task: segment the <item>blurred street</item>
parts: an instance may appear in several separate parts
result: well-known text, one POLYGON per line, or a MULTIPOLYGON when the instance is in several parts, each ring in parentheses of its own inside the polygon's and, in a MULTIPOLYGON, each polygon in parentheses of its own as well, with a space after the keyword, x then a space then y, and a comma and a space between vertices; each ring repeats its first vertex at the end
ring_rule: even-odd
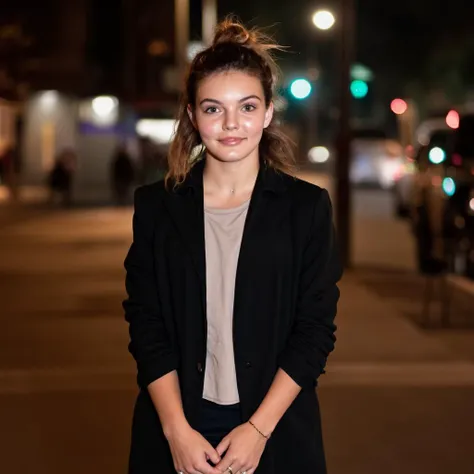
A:
MULTIPOLYGON (((132 210, 111 208, 62 211, 25 210, 9 213, 7 208, 1 208, 0 295, 2 301, 0 343, 0 437, 1 471, 10 474, 115 474, 126 470, 131 414, 136 393, 134 364, 127 352, 128 334, 121 307, 124 291, 122 263, 130 243, 132 210)), ((338 317, 338 344, 319 386, 329 468, 329 474, 448 474, 472 474, 474 470, 474 409, 474 333, 452 329, 447 331, 423 331, 417 323, 421 310, 422 279, 414 272, 413 241, 406 223, 393 218, 391 193, 387 191, 356 190, 353 199, 354 255, 355 270, 347 272, 341 284, 342 297, 338 317)), ((453 304, 455 315, 469 325, 469 299, 456 298, 453 304)), ((305 174, 304 178, 333 188, 324 176, 305 174)))
MULTIPOLYGON (((318 385, 329 474, 474 474, 474 72, 473 3, 454 0, 436 9, 430 1, 331 0, 327 2, 209 0, 5 1, 0 14, 0 412, 0 474, 115 474, 127 472, 132 415, 137 391, 135 363, 128 351, 129 335, 121 303, 126 296, 123 263, 132 240, 132 190, 168 176, 179 181, 187 160, 205 156, 219 161, 253 159, 281 168, 295 161, 301 178, 329 189, 344 271, 337 317, 337 346, 318 385)), ((205 184, 206 206, 229 210, 248 197, 250 161, 234 170, 217 165, 205 184)), ((300 234, 278 228, 277 237, 300 234)), ((226 312, 231 319, 233 301, 229 298, 226 312)))

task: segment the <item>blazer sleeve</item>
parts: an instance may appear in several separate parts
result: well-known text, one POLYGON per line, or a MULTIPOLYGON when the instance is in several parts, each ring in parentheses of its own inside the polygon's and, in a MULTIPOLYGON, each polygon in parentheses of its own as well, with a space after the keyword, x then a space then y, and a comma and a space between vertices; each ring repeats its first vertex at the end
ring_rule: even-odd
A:
POLYGON ((147 187, 142 187, 135 190, 134 201, 133 230, 133 241, 124 262, 126 273, 125 285, 128 298, 123 301, 123 305, 126 320, 129 324, 129 333, 130 337, 129 350, 137 364, 137 378, 139 386, 144 389, 151 383, 168 373, 178 368, 178 357, 170 342, 160 309, 160 304, 156 281, 154 265, 153 240, 154 228, 156 221, 152 211, 150 195, 146 195, 147 187))
POLYGON ((280 356, 279 365, 295 382, 303 388, 311 388, 317 384, 317 379, 324 370, 327 358, 334 348, 336 327, 334 323, 339 295, 337 284, 342 275, 342 268, 339 257, 332 218, 332 208, 329 196, 326 190, 322 190, 316 201, 312 225, 308 242, 304 251, 299 282, 295 320, 287 345, 280 356))

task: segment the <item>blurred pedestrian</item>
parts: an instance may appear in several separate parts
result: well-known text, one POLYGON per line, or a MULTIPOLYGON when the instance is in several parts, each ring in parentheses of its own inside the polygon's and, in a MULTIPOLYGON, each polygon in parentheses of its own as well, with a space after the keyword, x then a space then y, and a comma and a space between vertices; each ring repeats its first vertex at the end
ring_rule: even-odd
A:
POLYGON ((123 205, 127 204, 129 199, 131 188, 134 182, 135 176, 134 166, 131 158, 128 153, 125 145, 121 144, 116 150, 112 159, 111 168, 111 184, 114 201, 117 205, 123 205))
POLYGON ((59 198, 60 203, 65 207, 70 207, 73 201, 72 196, 74 176, 77 164, 77 158, 75 153, 72 149, 68 148, 62 151, 57 157, 54 165, 48 177, 48 183, 50 190, 50 201, 53 203, 59 198))
POLYGON ((136 360, 140 390, 134 412, 129 473, 138 474, 253 474, 326 473, 318 401, 315 387, 334 345, 335 319, 339 291, 337 285, 342 271, 336 249, 328 191, 292 177, 294 158, 290 142, 272 120, 275 64, 269 50, 277 46, 229 19, 218 26, 212 46, 197 55, 192 64, 179 114, 179 125, 169 153, 169 171, 165 180, 138 189, 135 194, 134 239, 125 261, 127 298, 123 303, 131 337, 129 349, 136 360), (199 146, 204 151, 190 162, 199 146))

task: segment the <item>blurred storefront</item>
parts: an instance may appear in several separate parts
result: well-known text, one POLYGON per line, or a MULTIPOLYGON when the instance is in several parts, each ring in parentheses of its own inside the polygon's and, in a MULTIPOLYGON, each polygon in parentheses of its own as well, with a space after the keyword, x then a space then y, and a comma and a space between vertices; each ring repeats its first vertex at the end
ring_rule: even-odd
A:
POLYGON ((110 159, 118 145, 125 143, 132 149, 136 149, 135 116, 132 110, 113 96, 103 96, 87 99, 81 99, 54 91, 44 91, 34 95, 25 102, 23 110, 24 127, 21 142, 21 150, 23 158, 22 183, 28 185, 45 185, 47 175, 53 166, 57 156, 65 150, 72 150, 77 158, 75 185, 79 192, 92 188, 108 187, 110 159))

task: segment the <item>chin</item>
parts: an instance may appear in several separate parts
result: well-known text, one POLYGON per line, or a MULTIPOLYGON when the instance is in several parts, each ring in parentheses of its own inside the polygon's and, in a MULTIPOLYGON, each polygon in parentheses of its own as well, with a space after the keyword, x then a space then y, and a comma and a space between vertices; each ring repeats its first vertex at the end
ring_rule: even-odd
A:
POLYGON ((231 150, 225 150, 219 149, 215 150, 207 148, 207 150, 210 155, 218 161, 231 163, 238 162, 250 157, 253 153, 254 149, 239 150, 235 149, 231 150))

